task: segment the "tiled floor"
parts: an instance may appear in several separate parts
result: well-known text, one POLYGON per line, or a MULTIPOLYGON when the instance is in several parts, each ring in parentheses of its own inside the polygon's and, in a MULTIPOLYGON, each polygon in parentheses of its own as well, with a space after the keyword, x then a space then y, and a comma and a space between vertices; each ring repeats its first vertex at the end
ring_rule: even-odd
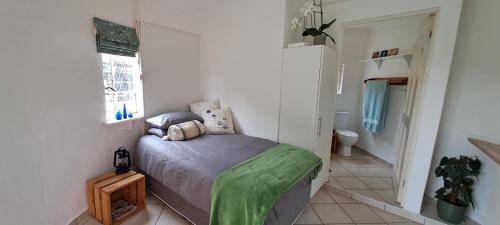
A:
MULTIPOLYGON (((339 193, 324 189, 320 189, 320 191, 311 199, 310 203, 299 218, 295 224, 300 225, 363 225, 367 224, 374 225, 420 225, 406 219, 363 204, 339 193)), ((166 206, 159 200, 153 196, 148 194, 147 199, 147 208, 143 211, 126 221, 123 225, 189 225, 190 223, 166 206)), ((99 225, 101 224, 91 217, 83 225, 99 225)))
POLYGON ((391 166, 376 159, 363 151, 353 147, 352 156, 350 157, 346 157, 338 155, 332 155, 330 179, 329 183, 334 186, 377 200, 397 206, 399 205, 396 201, 396 194, 392 177, 393 170, 391 166))
POLYGON ((360 203, 339 193, 328 190, 323 188, 311 199, 310 203, 296 222, 295 225, 333 225, 350 224, 363 225, 367 224, 374 225, 419 225, 419 224, 407 219, 391 214, 379 209, 360 203))

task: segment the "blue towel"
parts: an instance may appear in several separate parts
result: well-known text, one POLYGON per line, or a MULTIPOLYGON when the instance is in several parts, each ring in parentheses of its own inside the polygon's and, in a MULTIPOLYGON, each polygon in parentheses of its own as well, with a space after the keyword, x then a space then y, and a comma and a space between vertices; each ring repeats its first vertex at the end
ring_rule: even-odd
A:
POLYGON ((363 110, 362 117, 363 115, 362 126, 366 129, 375 133, 380 133, 384 131, 385 125, 385 120, 388 102, 389 90, 388 80, 372 80, 366 82, 366 85, 364 93, 363 110))

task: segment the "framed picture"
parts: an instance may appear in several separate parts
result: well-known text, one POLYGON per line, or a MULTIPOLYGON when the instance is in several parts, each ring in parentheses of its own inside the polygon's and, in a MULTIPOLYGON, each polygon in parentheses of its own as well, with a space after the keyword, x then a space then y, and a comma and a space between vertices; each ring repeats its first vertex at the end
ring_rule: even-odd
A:
POLYGON ((380 57, 380 53, 378 50, 377 52, 373 52, 372 57, 372 59, 379 58, 380 57))
POLYGON ((384 57, 388 56, 388 50, 385 50, 381 51, 380 57, 384 57))
POLYGON ((394 49, 390 49, 389 52, 389 56, 393 56, 398 54, 399 53, 399 49, 397 48, 392 48, 394 49))

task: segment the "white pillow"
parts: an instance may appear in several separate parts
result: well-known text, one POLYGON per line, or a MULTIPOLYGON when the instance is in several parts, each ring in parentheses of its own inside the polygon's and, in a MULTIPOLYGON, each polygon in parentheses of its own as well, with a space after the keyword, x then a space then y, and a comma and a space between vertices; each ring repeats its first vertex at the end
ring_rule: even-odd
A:
POLYGON ((193 104, 192 103, 189 107, 191 112, 194 113, 203 118, 203 113, 204 115, 207 111, 208 110, 216 109, 220 109, 220 100, 215 100, 213 101, 201 102, 193 104))
POLYGON ((206 110, 206 112, 202 114, 202 118, 204 119, 204 123, 207 128, 207 133, 210 134, 231 134, 235 133, 234 130, 233 126, 231 109, 229 108, 225 108, 223 109, 216 109, 206 110))

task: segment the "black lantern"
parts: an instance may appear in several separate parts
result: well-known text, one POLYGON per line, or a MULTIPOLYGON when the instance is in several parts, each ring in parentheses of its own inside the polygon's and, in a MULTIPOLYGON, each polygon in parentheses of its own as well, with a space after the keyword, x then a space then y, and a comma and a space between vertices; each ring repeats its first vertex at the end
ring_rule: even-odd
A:
POLYGON ((129 168, 131 164, 130 156, 128 151, 123 147, 121 147, 117 149, 114 154, 114 166, 116 169, 116 171, 114 171, 118 174, 121 174, 129 172, 130 169, 129 168))

